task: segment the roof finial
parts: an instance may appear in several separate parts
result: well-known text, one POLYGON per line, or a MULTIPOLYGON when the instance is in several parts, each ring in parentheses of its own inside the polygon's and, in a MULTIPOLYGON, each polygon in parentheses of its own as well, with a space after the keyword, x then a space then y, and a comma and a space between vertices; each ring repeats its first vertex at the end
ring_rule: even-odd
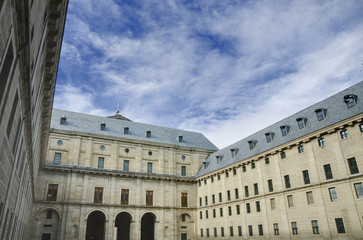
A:
POLYGON ((119 101, 117 101, 116 114, 119 114, 119 101))

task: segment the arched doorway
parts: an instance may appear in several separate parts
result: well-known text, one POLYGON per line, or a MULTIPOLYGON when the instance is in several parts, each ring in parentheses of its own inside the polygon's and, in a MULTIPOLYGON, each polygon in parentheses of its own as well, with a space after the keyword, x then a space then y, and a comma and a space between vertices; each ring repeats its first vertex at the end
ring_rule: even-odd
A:
POLYGON ((49 208, 43 210, 37 215, 36 220, 37 220, 36 224, 35 239, 55 240, 58 239, 59 228, 60 224, 60 217, 58 212, 53 209, 49 208))
POLYGON ((86 238, 86 240, 104 240, 105 230, 105 222, 106 218, 103 212, 99 211, 92 211, 94 212, 90 213, 87 219, 86 238))
POLYGON ((115 225, 116 229, 117 227, 117 240, 130 240, 130 227, 132 218, 130 214, 126 212, 121 212, 116 216, 115 225))
POLYGON ((144 214, 141 220, 141 240, 154 240, 155 228, 155 220, 156 218, 154 214, 152 213, 148 213, 144 214))
POLYGON ((177 240, 183 240, 192 239, 194 238, 193 229, 194 226, 192 218, 190 214, 188 213, 183 213, 181 214, 180 214, 177 220, 178 236, 177 240))

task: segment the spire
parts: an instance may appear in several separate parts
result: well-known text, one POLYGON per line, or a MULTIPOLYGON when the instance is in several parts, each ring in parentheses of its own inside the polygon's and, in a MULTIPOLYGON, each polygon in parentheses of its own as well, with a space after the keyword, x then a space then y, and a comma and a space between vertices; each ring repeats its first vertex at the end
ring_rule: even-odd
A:
POLYGON ((119 114, 119 110, 117 109, 115 113, 116 114, 112 116, 108 116, 107 118, 120 119, 120 120, 131 121, 131 120, 119 114))

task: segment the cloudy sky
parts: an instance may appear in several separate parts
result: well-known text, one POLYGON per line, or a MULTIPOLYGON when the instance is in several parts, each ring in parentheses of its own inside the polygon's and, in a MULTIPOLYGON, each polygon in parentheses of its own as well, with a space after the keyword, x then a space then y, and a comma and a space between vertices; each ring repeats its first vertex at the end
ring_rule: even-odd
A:
POLYGON ((113 115, 118 105, 120 113, 134 121, 201 132, 220 148, 227 146, 296 112, 363 80, 363 0, 321 1, 301 0, 297 1, 201 0, 195 1, 179 0, 70 0, 63 42, 54 104, 55 108, 104 116, 113 115))

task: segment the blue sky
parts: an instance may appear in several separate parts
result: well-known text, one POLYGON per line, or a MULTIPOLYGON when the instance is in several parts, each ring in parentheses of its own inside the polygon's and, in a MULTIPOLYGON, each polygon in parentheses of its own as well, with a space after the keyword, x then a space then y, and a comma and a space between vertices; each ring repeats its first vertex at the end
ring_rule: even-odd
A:
POLYGON ((358 82, 363 80, 363 1, 358 0, 296 1, 250 1, 216 0, 184 1, 168 0, 164 1, 144 0, 117 1, 109 0, 70 0, 59 67, 54 104, 55 108, 104 116, 113 115, 118 105, 121 114, 134 121, 201 132, 220 148, 227 146, 290 115, 358 82))

